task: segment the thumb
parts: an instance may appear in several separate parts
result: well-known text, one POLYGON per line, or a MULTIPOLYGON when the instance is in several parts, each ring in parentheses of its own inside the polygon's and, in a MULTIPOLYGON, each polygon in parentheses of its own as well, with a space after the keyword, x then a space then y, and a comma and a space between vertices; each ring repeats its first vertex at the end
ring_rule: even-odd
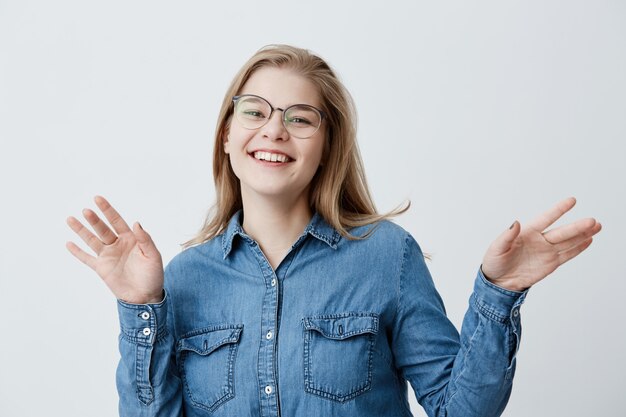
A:
POLYGON ((509 251, 514 241, 517 237, 521 231, 521 227, 520 223, 516 220, 510 227, 510 228, 501 234, 492 244, 492 249, 496 255, 500 255, 505 253, 509 251))
POLYGON ((153 257, 159 253, 151 237, 142 227, 139 222, 135 222, 133 226, 133 231, 137 240, 138 246, 145 256, 149 257, 153 257))

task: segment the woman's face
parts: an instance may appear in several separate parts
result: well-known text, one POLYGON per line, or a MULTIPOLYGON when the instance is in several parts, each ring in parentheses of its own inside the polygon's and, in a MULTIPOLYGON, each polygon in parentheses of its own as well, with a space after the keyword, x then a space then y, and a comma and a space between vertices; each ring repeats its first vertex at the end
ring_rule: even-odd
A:
MULTIPOLYGON (((320 164, 324 148, 324 122, 313 136, 306 139, 297 138, 289 134, 282 122, 283 111, 275 110, 266 125, 253 130, 244 128, 234 115, 231 119, 228 135, 224 142, 224 150, 229 156, 233 170, 240 181, 242 195, 244 202, 251 198, 270 198, 275 202, 279 199, 286 202, 292 203, 300 199, 309 199, 309 185, 320 164)), ((275 108, 284 109, 295 104, 306 104, 321 109, 320 97, 314 85, 304 77, 288 69, 264 67, 255 72, 244 85, 239 94, 252 94, 264 98, 275 108)))

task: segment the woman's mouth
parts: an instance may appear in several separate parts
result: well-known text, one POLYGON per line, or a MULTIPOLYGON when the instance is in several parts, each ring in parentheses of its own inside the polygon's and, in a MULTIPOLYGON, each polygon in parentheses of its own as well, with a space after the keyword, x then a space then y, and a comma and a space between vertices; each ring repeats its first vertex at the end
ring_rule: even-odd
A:
POLYGON ((274 153, 263 151, 257 151, 252 153, 252 155, 255 159, 263 161, 272 162, 284 163, 289 162, 292 160, 289 156, 282 154, 278 153, 274 153))

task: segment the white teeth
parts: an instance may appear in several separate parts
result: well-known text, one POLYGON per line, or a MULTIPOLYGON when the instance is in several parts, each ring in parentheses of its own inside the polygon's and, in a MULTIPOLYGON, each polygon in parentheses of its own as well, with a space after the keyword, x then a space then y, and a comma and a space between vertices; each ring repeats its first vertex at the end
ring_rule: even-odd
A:
POLYGON ((269 153, 271 152, 256 151, 258 152, 254 152, 254 157, 255 159, 268 161, 275 162, 281 162, 283 163, 288 162, 291 160, 288 156, 281 154, 269 153))

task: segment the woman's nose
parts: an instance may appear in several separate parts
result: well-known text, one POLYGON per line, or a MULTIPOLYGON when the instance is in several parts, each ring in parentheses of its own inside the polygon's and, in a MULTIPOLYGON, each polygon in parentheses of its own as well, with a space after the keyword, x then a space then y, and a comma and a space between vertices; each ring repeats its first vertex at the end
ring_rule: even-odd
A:
POLYGON ((266 137, 271 140, 286 140, 289 138, 289 134, 286 129, 283 122, 283 113, 282 109, 276 109, 271 116, 269 120, 262 128, 262 133, 263 137, 266 137))

